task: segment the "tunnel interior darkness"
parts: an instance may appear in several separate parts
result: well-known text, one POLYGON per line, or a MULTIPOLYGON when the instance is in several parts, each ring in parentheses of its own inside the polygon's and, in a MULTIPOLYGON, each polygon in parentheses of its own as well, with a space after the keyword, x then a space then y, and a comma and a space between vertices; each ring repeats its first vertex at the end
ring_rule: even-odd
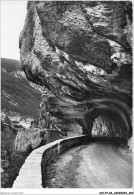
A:
POLYGON ((126 116, 122 113, 119 112, 119 113, 113 109, 114 110, 104 109, 94 109, 94 110, 86 115, 86 117, 85 117, 88 128, 91 132, 88 132, 92 135, 95 135, 112 137, 121 138, 127 141, 131 136, 132 133, 130 127, 129 129, 129 125, 127 122, 126 116))

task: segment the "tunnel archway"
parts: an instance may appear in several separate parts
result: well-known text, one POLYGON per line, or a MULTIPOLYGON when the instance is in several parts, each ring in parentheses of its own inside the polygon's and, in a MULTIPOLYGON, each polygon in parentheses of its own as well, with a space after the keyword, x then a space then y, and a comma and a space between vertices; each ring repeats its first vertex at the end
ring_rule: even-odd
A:
POLYGON ((93 106, 92 105, 92 109, 85 115, 85 119, 88 129, 88 133, 91 135, 93 135, 93 131, 95 131, 95 123, 98 119, 102 125, 102 126, 100 130, 104 131, 104 127, 105 129, 105 133, 103 132, 102 135, 104 133, 106 136, 117 137, 121 138, 127 141, 132 135, 131 119, 129 115, 125 110, 125 109, 113 104, 112 107, 110 105, 102 104, 103 105, 93 106))

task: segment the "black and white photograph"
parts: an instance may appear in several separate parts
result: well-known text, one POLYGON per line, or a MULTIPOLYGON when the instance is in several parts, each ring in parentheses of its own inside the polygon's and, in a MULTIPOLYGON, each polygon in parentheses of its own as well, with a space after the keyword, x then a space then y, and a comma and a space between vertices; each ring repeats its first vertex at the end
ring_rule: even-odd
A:
POLYGON ((23 194, 44 194, 134 194, 133 187, 133 83, 133 9, 133 5, 132 1, 96 1, 92 0, 84 1, 22 1, 4 0, 0 2, 1 10, 1 19, 0 23, 1 31, 1 50, 0 54, 1 58, 1 195, 8 193, 23 194))

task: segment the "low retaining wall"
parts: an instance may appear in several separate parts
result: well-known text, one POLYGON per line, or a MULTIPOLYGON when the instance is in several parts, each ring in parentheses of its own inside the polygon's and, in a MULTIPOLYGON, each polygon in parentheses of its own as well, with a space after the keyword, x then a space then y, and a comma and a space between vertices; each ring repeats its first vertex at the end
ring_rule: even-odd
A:
POLYGON ((18 176, 14 182, 12 189, 13 188, 22 188, 20 189, 29 188, 34 188, 38 189, 39 188, 45 188, 46 174, 47 167, 56 156, 74 146, 85 144, 87 144, 99 141, 100 143, 100 141, 105 142, 103 141, 110 142, 114 140, 114 143, 119 144, 123 143, 121 139, 117 138, 99 137, 91 137, 87 135, 82 135, 84 136, 73 137, 62 139, 60 139, 50 143, 38 148, 31 152, 31 154, 26 158, 25 162, 21 168, 18 176))
POLYGON ((45 182, 47 178, 46 175, 47 167, 51 162, 51 161, 55 159, 55 157, 59 155, 60 153, 64 152, 70 148, 74 146, 82 145, 83 144, 87 144, 99 141, 100 142, 112 142, 117 145, 119 146, 123 146, 123 148, 126 144, 125 140, 118 138, 113 138, 115 139, 108 137, 100 137, 98 136, 92 137, 88 135, 83 135, 83 136, 67 138, 59 140, 55 141, 57 142, 58 141, 58 143, 53 142, 53 145, 45 150, 42 157, 41 167, 42 177, 42 185, 44 189, 46 187, 45 182))
POLYGON ((47 167, 51 162, 51 161, 55 159, 55 157, 59 155, 60 153, 64 152, 70 148, 74 146, 85 144, 92 142, 93 142, 93 138, 92 140, 91 136, 86 135, 84 136, 83 134, 83 136, 67 138, 59 140, 58 141, 57 139, 58 143, 53 142, 53 145, 45 150, 42 157, 41 167, 42 177, 42 185, 45 189, 46 185, 45 187, 45 182, 47 178, 46 177, 46 171, 47 167))
POLYGON ((12 188, 16 188, 25 189, 30 188, 30 189, 34 188, 38 189, 40 188, 44 188, 45 186, 43 185, 46 174, 46 167, 57 155, 71 147, 80 144, 84 144, 87 142, 91 142, 89 136, 79 136, 77 137, 68 138, 60 139, 55 141, 40 147, 32 151, 30 155, 26 158, 25 162, 22 166, 19 172, 19 174, 13 184, 12 188))

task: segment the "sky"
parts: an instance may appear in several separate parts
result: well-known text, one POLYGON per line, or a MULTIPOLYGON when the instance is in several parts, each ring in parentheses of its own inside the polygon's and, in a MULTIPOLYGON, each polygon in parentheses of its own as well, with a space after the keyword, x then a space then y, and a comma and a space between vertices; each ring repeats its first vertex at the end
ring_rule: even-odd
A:
POLYGON ((4 58, 8 58, 13 59, 20 60, 19 47, 19 35, 21 31, 23 28, 27 11, 27 1, 2 1, 1 4, 1 57, 4 58))

